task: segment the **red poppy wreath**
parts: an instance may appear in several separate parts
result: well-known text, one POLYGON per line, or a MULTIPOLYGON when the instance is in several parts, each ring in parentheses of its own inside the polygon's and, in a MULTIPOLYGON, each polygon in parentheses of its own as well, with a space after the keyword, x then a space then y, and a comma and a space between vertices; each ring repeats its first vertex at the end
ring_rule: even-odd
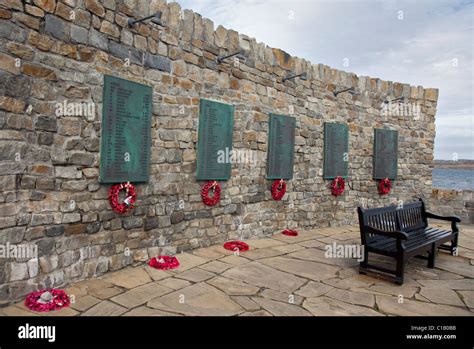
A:
POLYGON ((215 206, 220 200, 220 196, 221 188, 217 181, 210 181, 203 185, 203 186, 201 190, 201 197, 204 204, 208 206, 215 206), (212 188, 213 190, 213 196, 212 199, 209 195, 209 193, 212 188))
POLYGON ((271 190, 272 196, 273 199, 278 201, 282 199, 286 192, 286 184, 284 180, 282 179, 278 180, 274 180, 271 190))
POLYGON ((126 182, 128 183, 123 183, 114 185, 110 188, 109 193, 109 202, 111 206, 114 211, 120 214, 124 214, 130 209, 134 207, 133 205, 136 200, 136 193, 135 188, 132 183, 126 182), (123 202, 119 202, 119 193, 122 189, 126 191, 126 197, 123 202))
POLYGON ((36 292, 32 292, 28 294, 25 300, 25 305, 28 309, 39 312, 47 312, 60 309, 64 307, 68 307, 70 304, 70 299, 66 292, 62 290, 51 288, 52 289, 47 289, 36 292))

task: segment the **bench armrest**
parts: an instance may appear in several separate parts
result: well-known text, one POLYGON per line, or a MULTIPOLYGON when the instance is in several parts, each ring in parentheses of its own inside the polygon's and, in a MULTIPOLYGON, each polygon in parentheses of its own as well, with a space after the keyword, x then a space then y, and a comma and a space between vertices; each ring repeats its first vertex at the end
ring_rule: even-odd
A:
POLYGON ((461 222, 460 218, 459 218, 455 216, 443 216, 437 215, 433 213, 429 212, 425 212, 427 218, 449 221, 459 223, 461 222))
POLYGON ((364 233, 380 235, 386 236, 392 238, 400 239, 404 240, 408 240, 408 236, 405 232, 399 231, 385 231, 377 229, 374 228, 369 226, 365 226, 364 229, 364 233))

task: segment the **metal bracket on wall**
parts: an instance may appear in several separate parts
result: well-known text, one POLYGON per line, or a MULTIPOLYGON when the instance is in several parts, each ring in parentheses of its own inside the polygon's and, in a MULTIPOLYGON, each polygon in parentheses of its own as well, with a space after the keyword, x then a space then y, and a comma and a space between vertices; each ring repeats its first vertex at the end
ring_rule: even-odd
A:
POLYGON ((334 91, 333 93, 336 98, 338 94, 342 93, 347 92, 353 95, 357 95, 361 94, 357 92, 354 87, 349 87, 351 88, 346 88, 339 91, 334 91))
POLYGON ((162 22, 161 21, 162 12, 160 11, 156 12, 156 13, 146 17, 139 19, 135 20, 131 18, 128 18, 127 22, 129 26, 132 26, 136 24, 136 23, 140 23, 146 20, 151 19, 151 22, 158 25, 163 26, 162 22))
POLYGON ((231 57, 236 56, 240 60, 245 60, 245 58, 243 50, 239 50, 239 51, 226 55, 222 56, 218 56, 216 59, 216 63, 219 64, 223 63, 224 60, 231 57))
POLYGON ((391 100, 387 98, 384 102, 386 104, 398 101, 401 103, 405 103, 406 97, 396 97, 398 98, 391 99, 391 100))
POLYGON ((301 80, 306 81, 307 79, 307 74, 308 73, 304 72, 300 74, 292 74, 282 79, 283 84, 285 81, 299 77, 301 80))

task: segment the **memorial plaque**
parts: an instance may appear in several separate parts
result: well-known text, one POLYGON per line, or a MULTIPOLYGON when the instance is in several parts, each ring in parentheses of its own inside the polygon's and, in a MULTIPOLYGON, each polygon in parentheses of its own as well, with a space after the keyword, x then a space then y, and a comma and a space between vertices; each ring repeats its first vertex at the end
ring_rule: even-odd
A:
POLYGON ((346 178, 348 173, 348 127, 346 124, 328 123, 324 123, 324 168, 323 175, 324 179, 333 179, 338 176, 346 178))
POLYGON ((234 106, 213 101, 201 99, 200 106, 197 152, 197 180, 226 180, 230 178, 232 165, 230 161, 233 137, 234 113, 234 106))
POLYGON ((104 75, 103 104, 102 113, 100 163, 100 183, 137 182, 147 182, 149 178, 149 168, 151 132, 152 87, 111 76, 104 75))
POLYGON ((293 179, 294 152, 295 136, 295 129, 296 119, 293 117, 284 116, 282 115, 270 114, 267 159, 267 179, 293 179))
POLYGON ((374 146, 373 169, 373 179, 379 179, 388 178, 394 180, 397 176, 398 145, 398 131, 385 129, 374 129, 374 146))

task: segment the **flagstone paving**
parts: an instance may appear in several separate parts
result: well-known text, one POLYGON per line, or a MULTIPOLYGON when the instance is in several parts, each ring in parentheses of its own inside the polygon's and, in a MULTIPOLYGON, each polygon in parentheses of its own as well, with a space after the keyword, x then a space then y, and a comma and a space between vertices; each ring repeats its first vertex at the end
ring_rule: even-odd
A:
MULTIPOLYGON (((251 250, 237 254, 226 250, 220 245, 203 248, 177 255, 181 265, 178 269, 163 271, 154 269, 144 265, 130 267, 93 279, 79 282, 64 288, 73 301, 70 307, 48 313, 35 313, 26 308, 22 302, 0 309, 0 316, 179 316, 340 316, 445 315, 474 316, 474 226, 461 225, 459 256, 451 256, 444 252, 438 252, 435 269, 428 269, 424 260, 410 259, 406 269, 405 283, 400 287, 379 274, 359 275, 357 259, 335 258, 326 258, 325 247, 332 244, 359 244, 358 226, 349 226, 301 231, 296 238, 278 234, 261 239, 246 240, 251 250)), ((393 267, 391 260, 375 255, 376 260, 393 267)))

